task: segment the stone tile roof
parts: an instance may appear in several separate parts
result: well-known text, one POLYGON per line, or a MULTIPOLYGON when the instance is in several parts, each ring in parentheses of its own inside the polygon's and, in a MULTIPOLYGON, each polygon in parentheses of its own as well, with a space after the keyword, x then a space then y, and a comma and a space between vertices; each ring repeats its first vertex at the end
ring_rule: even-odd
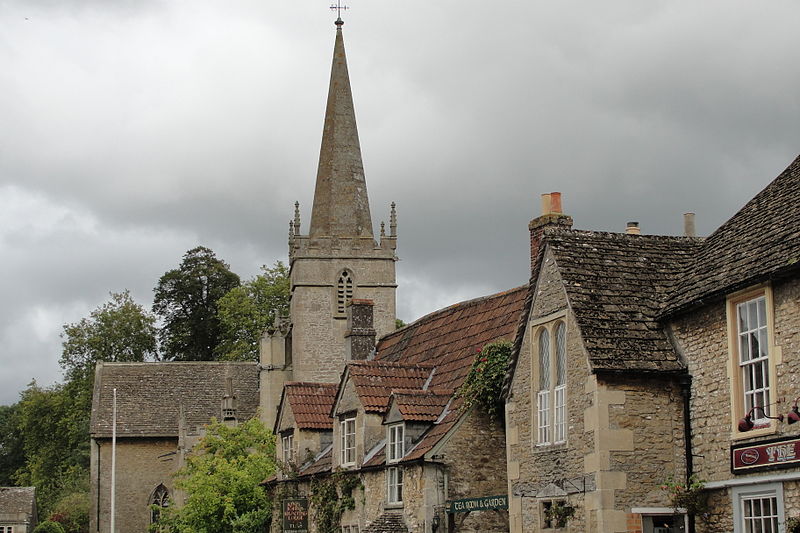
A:
POLYGON ((401 391, 393 391, 390 401, 390 405, 393 404, 397 407, 404 421, 418 421, 435 422, 452 397, 452 392, 447 390, 439 389, 431 390, 401 391))
POLYGON ((462 416, 461 406, 463 402, 460 398, 456 398, 447 409, 439 421, 435 424, 425 433, 420 441, 403 457, 402 462, 411 462, 422 458, 436 446, 450 431, 462 416))
POLYGON ((301 429, 315 429, 330 430, 332 425, 330 414, 337 392, 337 384, 333 383, 287 382, 284 387, 283 395, 291 408, 297 427, 301 429))
POLYGON ((298 476, 311 476, 322 473, 330 472, 332 469, 333 446, 329 445, 326 450, 321 453, 317 458, 298 472, 298 476))
POLYGON ((430 363, 412 363, 370 360, 372 361, 352 361, 348 363, 343 379, 349 378, 353 383, 357 394, 366 412, 385 413, 388 406, 389 398, 393 391, 399 389, 422 389, 428 380, 434 368, 430 363))
POLYGON ((679 274, 685 267, 700 244, 698 239, 682 237, 655 236, 583 231, 557 228, 545 228, 544 241, 553 254, 591 364, 594 370, 629 371, 677 371, 682 369, 682 364, 657 319, 666 296, 678 281, 679 274))
POLYGON ((364 529, 362 533, 408 533, 409 530, 405 524, 402 513, 397 513, 385 512, 377 518, 364 529))
POLYGON ((688 268, 670 298, 664 312, 665 316, 671 315, 703 302, 723 297, 727 294, 772 278, 780 277, 800 269, 800 156, 781 174, 703 242, 694 261, 688 268))
POLYGON ((33 514, 35 507, 35 487, 0 487, 0 514, 7 514, 11 515, 16 514, 33 514))
POLYGON ((231 378, 237 402, 237 417, 241 420, 249 419, 256 414, 259 400, 259 377, 258 364, 254 362, 165 362, 161 363, 99 363, 96 370, 90 431, 92 437, 110 437, 112 432, 112 407, 113 389, 117 388, 117 435, 121 437, 176 437, 178 433, 178 422, 180 410, 183 405, 188 429, 206 425, 212 417, 221 418, 221 404, 227 377, 231 378))

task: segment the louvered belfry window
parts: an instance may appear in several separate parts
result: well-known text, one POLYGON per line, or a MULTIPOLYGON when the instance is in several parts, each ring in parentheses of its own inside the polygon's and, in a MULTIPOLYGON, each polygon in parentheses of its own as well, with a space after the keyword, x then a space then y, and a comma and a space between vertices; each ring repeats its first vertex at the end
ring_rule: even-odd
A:
POLYGON ((337 284, 337 314, 344 314, 346 310, 346 304, 352 299, 354 283, 351 274, 345 269, 340 275, 337 284))

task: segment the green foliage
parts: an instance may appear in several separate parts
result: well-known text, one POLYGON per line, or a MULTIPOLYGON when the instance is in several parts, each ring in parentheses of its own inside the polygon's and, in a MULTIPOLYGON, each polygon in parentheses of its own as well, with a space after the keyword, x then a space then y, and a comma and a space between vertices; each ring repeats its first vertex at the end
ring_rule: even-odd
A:
POLYGON ((15 404, 10 406, 0 406, 0 486, 9 486, 13 485, 13 477, 15 472, 24 466, 25 462, 25 457, 22 436, 19 431, 19 404, 15 404))
POLYGON ((239 286, 232 289, 218 301, 218 317, 221 328, 220 344, 217 348, 218 359, 240 361, 257 360, 260 340, 264 332, 273 325, 276 314, 282 316, 288 315, 289 299, 289 285, 288 268, 278 260, 271 269, 263 265, 261 274, 239 286))
POLYGON ((575 514, 575 508, 567 502, 562 500, 553 501, 551 505, 544 510, 545 520, 550 523, 552 527, 559 528, 566 527, 567 523, 575 514))
POLYGON ((84 318, 77 323, 63 325, 63 347, 60 363, 69 380, 84 379, 92 373, 97 361, 136 362, 157 356, 155 317, 132 299, 129 290, 118 293, 110 293, 111 300, 92 311, 88 318, 84 318))
POLYGON ((395 325, 396 329, 399 329, 406 326, 407 324, 402 320, 398 318, 396 318, 395 321, 395 325))
POLYGON ((686 509, 687 514, 692 515, 702 515, 708 511, 708 494, 705 490, 705 482, 693 474, 689 478, 688 483, 680 481, 676 481, 673 476, 669 476, 666 481, 662 484, 661 489, 668 492, 672 506, 675 509, 681 508, 686 509))
POLYGON ((208 426, 206 434, 189 457, 186 466, 176 474, 176 487, 184 491, 188 497, 184 506, 167 508, 162 511, 161 520, 154 530, 181 533, 262 533, 271 516, 271 504, 260 483, 275 472, 275 438, 259 420, 254 418, 233 428, 216 422, 208 426))
POLYGON ((158 335, 165 358, 181 361, 213 360, 220 341, 221 328, 218 316, 217 302, 229 291, 240 284, 240 278, 231 271, 226 263, 216 257, 213 251, 205 247, 197 247, 186 252, 179 267, 171 270, 162 275, 155 288, 153 311, 163 318, 163 326, 158 335))
POLYGON ((505 377, 512 348, 511 342, 501 341, 487 344, 479 352, 472 365, 468 376, 457 394, 464 399, 463 409, 468 409, 474 406, 481 409, 491 416, 502 416, 502 400, 500 394, 505 377))
POLYGON ((68 493, 59 499, 54 508, 53 512, 50 516, 49 520, 60 523, 66 533, 87 533, 89 528, 89 519, 90 505, 89 492, 87 491, 68 493))
POLYGON ((311 484, 311 501, 314 519, 319 533, 339 533, 341 525, 341 517, 344 512, 355 508, 355 499, 352 493, 357 489, 363 490, 363 485, 360 479, 356 474, 339 471, 327 477, 314 479, 311 484))
POLYGON ((786 533, 800 533, 800 517, 796 516, 795 517, 791 517, 786 520, 786 533))
POLYGON ((65 533, 64 528, 57 522, 51 521, 47 520, 49 521, 41 522, 33 531, 33 533, 65 533))
POLYGON ((23 441, 25 464, 14 475, 14 482, 20 486, 35 486, 37 490, 37 503, 40 514, 47 517, 59 499, 70 493, 88 491, 89 445, 88 434, 91 392, 83 382, 77 380, 61 385, 56 385, 49 388, 41 388, 33 381, 22 394, 18 406, 19 412, 18 429, 23 441))

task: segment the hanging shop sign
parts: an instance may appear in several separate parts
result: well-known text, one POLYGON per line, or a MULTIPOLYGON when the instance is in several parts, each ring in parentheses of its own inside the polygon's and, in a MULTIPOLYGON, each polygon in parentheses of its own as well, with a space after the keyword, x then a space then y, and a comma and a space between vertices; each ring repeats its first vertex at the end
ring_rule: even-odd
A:
POLYGON ((735 475, 754 471, 795 467, 800 466, 800 438, 766 440, 760 443, 740 444, 731 446, 731 470, 735 475))
POLYGON ((283 515, 282 528, 283 532, 300 533, 308 533, 308 499, 285 499, 282 503, 282 509, 283 515))
POLYGON ((455 500, 448 500, 446 503, 446 512, 451 514, 475 511, 495 510, 504 509, 508 509, 508 500, 507 495, 492 496, 479 498, 471 498, 455 500))

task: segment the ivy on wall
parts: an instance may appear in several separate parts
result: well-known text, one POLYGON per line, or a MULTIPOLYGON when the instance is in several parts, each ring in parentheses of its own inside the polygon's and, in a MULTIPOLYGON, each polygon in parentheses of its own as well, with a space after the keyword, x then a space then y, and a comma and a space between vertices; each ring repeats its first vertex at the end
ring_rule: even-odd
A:
POLYGON ((355 499, 353 494, 356 489, 363 489, 363 485, 357 474, 339 471, 329 476, 312 480, 310 501, 312 506, 314 519, 319 533, 339 533, 341 517, 345 511, 355 509, 355 499))
POLYGON ((505 341, 501 341, 487 344, 479 351, 470 369, 469 374, 457 394, 464 399, 463 409, 469 409, 476 406, 491 416, 500 418, 503 412, 501 393, 502 386, 506 375, 508 363, 512 349, 512 343, 505 341))

